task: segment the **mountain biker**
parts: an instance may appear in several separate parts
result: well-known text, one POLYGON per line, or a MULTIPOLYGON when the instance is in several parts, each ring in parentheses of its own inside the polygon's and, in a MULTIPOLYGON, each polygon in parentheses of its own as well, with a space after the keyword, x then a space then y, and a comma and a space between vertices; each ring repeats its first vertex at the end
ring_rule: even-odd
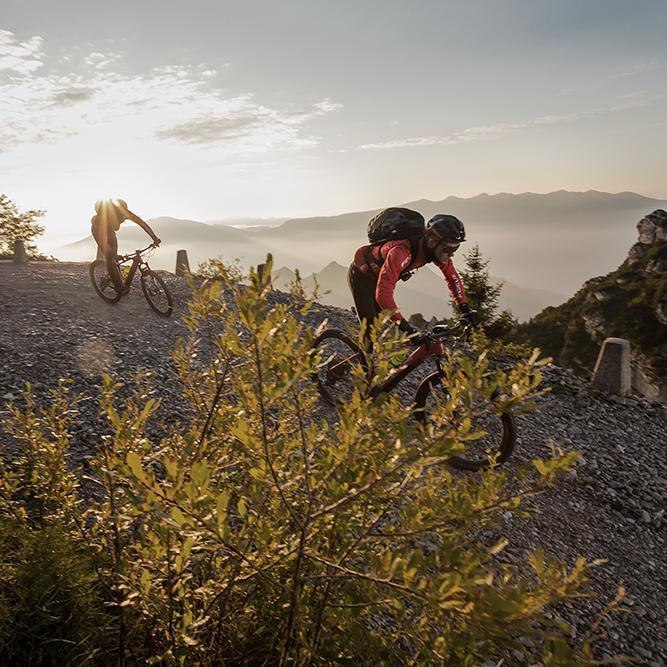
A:
POLYGON ((369 329, 381 310, 393 310, 392 319, 399 328, 410 336, 413 343, 418 344, 424 340, 419 331, 406 320, 398 309, 394 297, 394 291, 399 277, 407 281, 412 271, 429 263, 435 263, 443 274, 451 294, 464 318, 473 325, 477 324, 477 312, 469 306, 462 281, 452 262, 453 255, 465 239, 465 231, 463 223, 453 215, 436 214, 426 223, 424 233, 417 241, 414 250, 410 239, 393 240, 375 245, 364 245, 357 250, 348 272, 348 283, 353 296, 357 315, 360 321, 367 320, 366 341, 369 345, 369 329))
POLYGON ((117 261, 118 242, 116 234, 124 220, 131 220, 137 224, 152 238, 155 245, 159 246, 161 241, 147 223, 129 209, 125 200, 121 199, 98 200, 95 205, 96 214, 91 218, 91 232, 106 262, 107 269, 114 287, 118 293, 124 292, 122 277, 117 261))

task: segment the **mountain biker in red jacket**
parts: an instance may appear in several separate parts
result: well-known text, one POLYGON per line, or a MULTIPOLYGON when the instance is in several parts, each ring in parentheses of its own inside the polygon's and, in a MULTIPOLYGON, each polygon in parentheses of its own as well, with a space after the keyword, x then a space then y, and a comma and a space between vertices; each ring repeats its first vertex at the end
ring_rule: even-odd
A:
MULTIPOLYGON (((393 310, 392 319, 401 330, 412 336, 414 342, 420 342, 417 330, 401 315, 394 299, 394 291, 399 278, 407 279, 408 273, 428 263, 435 263, 443 274, 452 296, 464 318, 473 324, 477 324, 477 312, 469 306, 462 281, 452 262, 453 255, 465 239, 464 224, 455 215, 437 214, 427 222, 424 234, 416 243, 416 252, 413 260, 413 247, 410 239, 393 240, 377 245, 364 245, 357 250, 348 272, 348 283, 354 299, 356 311, 360 322, 365 319, 369 328, 382 310, 393 310)), ((368 343, 368 328, 365 336, 368 343)))
POLYGON ((117 261, 118 242, 116 234, 124 220, 131 220, 140 226, 153 240, 157 247, 161 242, 149 225, 137 215, 130 211, 126 202, 122 199, 98 200, 95 205, 96 214, 91 218, 91 231, 94 238, 105 259, 108 272, 115 289, 119 293, 123 292, 123 281, 117 261))

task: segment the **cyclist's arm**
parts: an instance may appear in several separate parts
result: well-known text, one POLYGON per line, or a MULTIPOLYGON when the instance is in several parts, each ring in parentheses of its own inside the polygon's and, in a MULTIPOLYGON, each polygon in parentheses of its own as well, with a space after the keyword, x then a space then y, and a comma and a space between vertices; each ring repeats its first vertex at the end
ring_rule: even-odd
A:
POLYGON ((457 305, 464 303, 467 303, 467 299, 462 279, 455 268, 451 259, 444 263, 445 264, 438 265, 445 278, 451 294, 457 305))
POLYGON ((412 260, 410 250, 402 245, 398 245, 389 249, 387 253, 383 264, 378 276, 375 297, 377 303, 382 310, 393 310, 392 320, 397 323, 404 319, 398 308, 393 296, 396 284, 402 272, 408 269, 412 260))
POLYGON ((128 209, 126 212, 126 219, 131 220, 141 227, 157 244, 160 240, 150 226, 138 216, 132 212, 128 209))

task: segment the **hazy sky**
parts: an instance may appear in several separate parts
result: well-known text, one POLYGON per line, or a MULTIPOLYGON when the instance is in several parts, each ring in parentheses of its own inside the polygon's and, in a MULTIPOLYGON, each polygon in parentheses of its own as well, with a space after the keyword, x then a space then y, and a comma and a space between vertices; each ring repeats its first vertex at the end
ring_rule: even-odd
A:
POLYGON ((631 190, 667 199, 667 2, 663 0, 535 0, 515 1, 373 0, 191 1, 3 0, 0 15, 0 189, 24 208, 47 208, 47 242, 85 235, 95 199, 121 195, 143 217, 166 215, 206 220, 235 216, 298 216, 379 207, 422 197, 438 200, 448 195, 569 189, 631 190))

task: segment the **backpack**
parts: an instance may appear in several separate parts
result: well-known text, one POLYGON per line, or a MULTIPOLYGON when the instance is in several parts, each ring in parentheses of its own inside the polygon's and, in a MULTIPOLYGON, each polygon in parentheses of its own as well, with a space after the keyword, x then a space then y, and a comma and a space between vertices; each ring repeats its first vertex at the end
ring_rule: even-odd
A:
MULTIPOLYGON (((418 250, 418 244, 425 231, 425 219, 420 213, 407 208, 391 207, 381 211, 369 221, 367 228, 368 239, 371 247, 381 245, 389 241, 406 239, 410 239, 411 259, 414 263, 418 250)), ((412 272, 406 271, 401 275, 401 279, 406 280, 411 276, 412 272)))

